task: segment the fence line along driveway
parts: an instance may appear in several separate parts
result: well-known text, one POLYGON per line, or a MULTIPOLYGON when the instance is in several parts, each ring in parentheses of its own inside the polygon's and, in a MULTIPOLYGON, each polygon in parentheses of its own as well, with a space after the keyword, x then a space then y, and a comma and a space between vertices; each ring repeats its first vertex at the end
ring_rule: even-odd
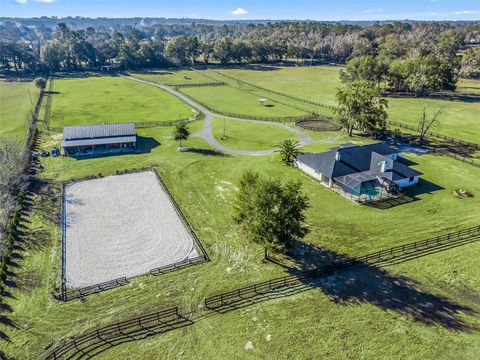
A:
MULTIPOLYGON (((157 87, 167 92, 183 101, 196 110, 205 114, 205 118, 203 130, 199 133, 196 136, 205 140, 210 145, 220 151, 225 153, 229 153, 239 155, 253 156, 270 155, 274 153, 275 149, 256 151, 240 150, 227 147, 217 141, 213 134, 213 123, 212 121, 215 115, 214 113, 197 103, 185 95, 167 86, 145 80, 140 79, 130 76, 119 74, 121 77, 153 86, 157 87)), ((229 119, 233 120, 272 125, 284 128, 300 136, 301 139, 300 146, 305 146, 313 143, 312 139, 306 134, 285 124, 254 120, 249 120, 230 118, 229 119)))

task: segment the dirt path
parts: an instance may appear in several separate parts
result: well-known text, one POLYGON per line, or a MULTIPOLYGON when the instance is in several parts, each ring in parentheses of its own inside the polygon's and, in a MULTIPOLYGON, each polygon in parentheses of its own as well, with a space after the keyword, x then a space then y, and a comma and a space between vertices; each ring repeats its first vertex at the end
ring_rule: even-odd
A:
MULTIPOLYGON (((210 145, 221 152, 240 155, 251 156, 271 155, 276 151, 274 149, 255 151, 232 149, 221 144, 213 135, 213 121, 212 121, 216 114, 210 111, 183 94, 167 86, 129 76, 119 74, 121 77, 146 84, 158 87, 183 101, 196 110, 205 114, 204 126, 201 132, 195 134, 195 136, 203 139, 210 145)), ((255 120, 248 120, 228 117, 229 120, 238 121, 271 125, 280 127, 292 132, 300 137, 300 146, 305 146, 313 143, 313 140, 306 134, 299 130, 287 125, 280 123, 255 120)))

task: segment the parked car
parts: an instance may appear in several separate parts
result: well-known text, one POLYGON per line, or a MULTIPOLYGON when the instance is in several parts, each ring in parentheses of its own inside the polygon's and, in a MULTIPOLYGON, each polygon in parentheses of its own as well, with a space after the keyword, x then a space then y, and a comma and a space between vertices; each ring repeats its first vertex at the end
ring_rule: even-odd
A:
POLYGON ((60 149, 58 147, 54 147, 51 152, 51 155, 54 157, 56 157, 60 155, 60 149))

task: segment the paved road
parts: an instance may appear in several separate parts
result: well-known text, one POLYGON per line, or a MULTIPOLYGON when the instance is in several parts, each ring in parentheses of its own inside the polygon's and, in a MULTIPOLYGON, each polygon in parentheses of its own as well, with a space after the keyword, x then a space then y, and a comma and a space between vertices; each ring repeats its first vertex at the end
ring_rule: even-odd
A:
MULTIPOLYGON (((183 101, 196 110, 205 114, 204 126, 201 132, 194 135, 203 139, 210 145, 221 152, 240 155, 253 156, 270 155, 274 153, 275 149, 256 151, 240 150, 227 147, 218 142, 213 135, 213 124, 212 119, 214 118, 215 114, 198 104, 188 97, 177 91, 167 86, 145 80, 140 79, 130 76, 119 74, 121 76, 127 79, 158 87, 183 101)), ((300 146, 305 146, 313 143, 312 139, 306 134, 296 129, 284 124, 280 123, 264 121, 239 119, 229 117, 228 120, 266 124, 280 127, 290 131, 300 137, 300 146)), ((223 115, 217 115, 217 117, 221 117, 223 115)))

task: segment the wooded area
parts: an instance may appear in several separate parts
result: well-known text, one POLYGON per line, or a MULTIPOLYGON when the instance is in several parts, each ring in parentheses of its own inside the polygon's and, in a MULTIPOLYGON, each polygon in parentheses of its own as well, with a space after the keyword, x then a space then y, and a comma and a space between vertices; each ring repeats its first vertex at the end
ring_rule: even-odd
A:
POLYGON ((117 66, 124 69, 181 65, 208 64, 212 62, 223 64, 260 63, 294 60, 305 65, 316 61, 339 62, 351 61, 344 74, 344 78, 367 78, 382 82, 394 91, 411 91, 423 94, 429 91, 454 88, 457 76, 476 78, 480 76, 480 48, 472 46, 480 43, 480 22, 442 23, 438 22, 420 23, 395 22, 363 26, 337 23, 303 22, 196 24, 164 24, 108 27, 103 26, 72 29, 60 21, 55 29, 42 26, 19 26, 18 22, 5 21, 0 27, 0 62, 4 69, 14 71, 44 72, 86 70, 98 70, 103 66, 117 66))

